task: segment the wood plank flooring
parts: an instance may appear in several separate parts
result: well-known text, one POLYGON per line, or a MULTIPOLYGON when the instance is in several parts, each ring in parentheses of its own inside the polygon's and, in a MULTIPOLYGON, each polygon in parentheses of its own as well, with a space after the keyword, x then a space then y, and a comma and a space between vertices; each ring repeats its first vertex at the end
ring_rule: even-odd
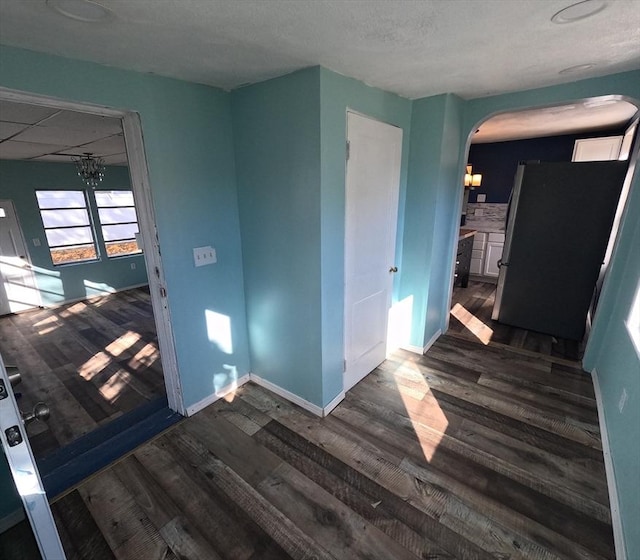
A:
POLYGON ((496 284, 471 280, 466 288, 454 287, 452 295, 450 322, 448 334, 482 343, 507 347, 543 356, 564 359, 570 362, 579 362, 584 352, 584 343, 565 339, 556 339, 550 335, 513 327, 493 321, 491 317, 495 296, 496 284))
POLYGON ((138 288, 66 305, 52 309, 39 309, 19 314, 0 317, 0 351, 6 364, 17 365, 24 381, 14 389, 23 396, 17 401, 22 411, 29 411, 37 401, 45 401, 51 408, 50 422, 34 422, 29 427, 30 439, 35 455, 39 458, 129 411, 165 394, 163 376, 150 297, 147 288, 138 288))
POLYGON ((246 560, 305 559, 545 559, 612 559, 614 554, 609 506, 594 394, 590 378, 578 368, 491 346, 485 346, 453 336, 443 336, 424 357, 399 351, 352 389, 329 417, 320 419, 251 383, 240 388, 229 402, 220 400, 86 482, 52 506, 69 558, 144 560, 175 558, 246 560))

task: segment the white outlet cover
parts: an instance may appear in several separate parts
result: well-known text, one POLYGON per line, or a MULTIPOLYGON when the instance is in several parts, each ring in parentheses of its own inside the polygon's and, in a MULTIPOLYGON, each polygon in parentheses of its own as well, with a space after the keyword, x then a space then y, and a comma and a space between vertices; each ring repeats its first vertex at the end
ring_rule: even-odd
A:
POLYGON ((481 208, 476 208, 475 212, 475 216, 477 217, 481 217, 484 216, 484 210, 481 208))
POLYGON ((482 203, 486 202, 486 194, 478 194, 477 197, 477 201, 478 203, 482 203))
POLYGON ((193 248, 194 265, 197 267, 213 264, 217 262, 217 258, 215 249, 210 246, 205 246, 203 247, 193 248))

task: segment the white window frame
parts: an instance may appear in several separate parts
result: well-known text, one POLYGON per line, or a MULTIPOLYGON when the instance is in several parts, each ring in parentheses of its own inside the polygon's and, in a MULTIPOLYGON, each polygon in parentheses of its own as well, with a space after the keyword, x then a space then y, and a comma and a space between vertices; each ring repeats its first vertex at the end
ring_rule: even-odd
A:
POLYGON ((96 239, 91 212, 90 203, 85 189, 35 189, 36 200, 45 234, 45 239, 49 250, 53 265, 57 267, 78 264, 93 262, 100 260, 100 255, 96 239), (38 193, 46 193, 48 192, 79 193, 83 196, 84 203, 84 207, 59 207, 45 208, 41 207, 38 193), (91 242, 81 243, 73 243, 58 245, 52 245, 47 235, 47 231, 80 228, 88 228, 91 236, 91 242), (87 224, 79 225, 75 224, 69 225, 47 227, 43 212, 61 212, 66 210, 84 210, 87 217, 87 224), (66 260, 62 262, 56 262, 54 255, 54 250, 92 245, 95 256, 90 258, 71 260, 66 260))
POLYGON ((129 193, 133 196, 133 191, 126 189, 118 189, 104 190, 98 189, 93 192, 96 205, 98 219, 101 229, 105 252, 105 256, 109 259, 126 257, 138 255, 142 254, 142 249, 138 244, 138 249, 132 252, 109 255, 109 244, 125 242, 133 242, 138 243, 139 233, 140 229, 135 200, 133 200, 131 205, 123 205, 101 206, 99 200, 99 193, 129 193), (100 214, 100 210, 113 209, 118 209, 121 208, 132 208, 134 212, 136 221, 105 223, 100 214), (131 237, 113 240, 108 240, 105 231, 105 227, 128 224, 135 224, 138 226, 138 234, 131 237))

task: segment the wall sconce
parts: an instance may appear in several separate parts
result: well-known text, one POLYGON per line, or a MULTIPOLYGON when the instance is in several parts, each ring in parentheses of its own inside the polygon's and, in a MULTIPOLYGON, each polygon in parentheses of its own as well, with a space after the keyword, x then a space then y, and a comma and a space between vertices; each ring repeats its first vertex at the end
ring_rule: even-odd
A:
POLYGON ((464 188, 474 189, 481 186, 482 174, 474 174, 472 170, 472 165, 468 164, 466 167, 466 172, 464 176, 464 188))

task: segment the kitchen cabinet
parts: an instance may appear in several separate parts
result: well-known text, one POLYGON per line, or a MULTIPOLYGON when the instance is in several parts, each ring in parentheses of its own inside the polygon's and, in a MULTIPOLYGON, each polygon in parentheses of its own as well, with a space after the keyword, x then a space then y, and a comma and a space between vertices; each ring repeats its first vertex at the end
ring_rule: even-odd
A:
POLYGON ((622 136, 610 136, 608 137, 603 137, 583 139, 579 139, 575 141, 572 161, 576 162, 585 161, 601 161, 614 160, 618 159, 623 138, 622 136))
POLYGON ((501 259, 503 251, 505 235, 504 233, 488 233, 484 262, 484 275, 488 277, 497 278, 499 275, 498 261, 501 259))
POLYGON ((454 285, 466 288, 468 284, 470 269, 471 258, 473 247, 475 232, 474 230, 462 229, 461 228, 459 237, 454 278, 454 285))
POLYGON ((476 232, 473 241, 470 269, 470 273, 479 276, 483 274, 484 264, 484 258, 488 234, 484 232, 476 232))
POLYGON ((502 257, 504 242, 489 241, 487 244, 484 273, 485 276, 498 278, 499 274, 498 260, 502 257))

